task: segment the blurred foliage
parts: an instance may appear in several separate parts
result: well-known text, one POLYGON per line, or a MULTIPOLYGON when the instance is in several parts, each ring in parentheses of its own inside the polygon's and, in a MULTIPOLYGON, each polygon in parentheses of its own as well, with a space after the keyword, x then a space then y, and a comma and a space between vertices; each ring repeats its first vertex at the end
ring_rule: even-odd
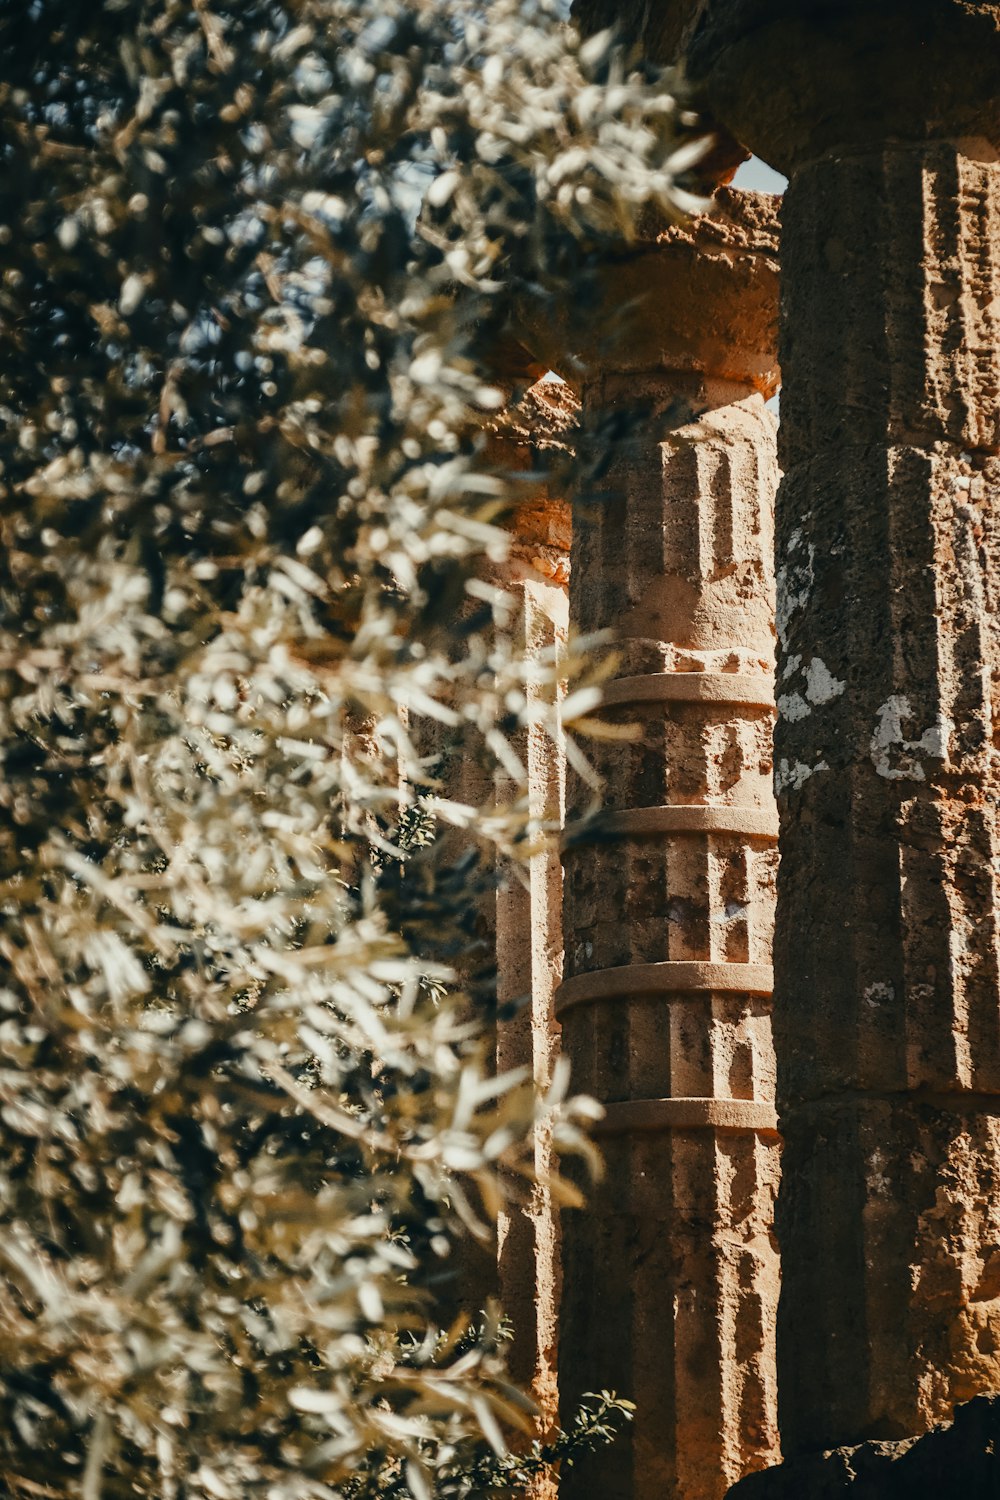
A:
MULTIPOLYGON (((498 851, 515 860, 544 832, 530 823, 515 739, 529 712, 510 601, 484 579, 503 555, 514 482, 486 461, 486 429, 505 398, 488 365, 509 336, 511 297, 580 297, 602 247, 632 234, 645 205, 672 212, 690 147, 663 78, 629 70, 602 36, 582 46, 546 0, 61 0, 0 3, 0 965, 0 1469, 6 1494, 57 1500, 225 1500, 489 1493, 568 1451, 507 1456, 507 1434, 530 1430, 529 1404, 508 1383, 495 1329, 464 1343, 437 1329, 428 1285, 454 1241, 531 1169, 531 1130, 544 1117, 560 1151, 586 1151, 587 1101, 535 1097, 522 1076, 491 1077, 489 977, 464 986, 479 891, 498 851), (456 802, 436 772, 443 742, 484 773, 482 807, 456 802)), ((579 1432, 602 1437, 617 1404, 601 1397, 579 1432)), ((586 685, 570 699, 570 717, 595 701, 586 685)), ((558 669, 585 684, 582 654, 558 669)))

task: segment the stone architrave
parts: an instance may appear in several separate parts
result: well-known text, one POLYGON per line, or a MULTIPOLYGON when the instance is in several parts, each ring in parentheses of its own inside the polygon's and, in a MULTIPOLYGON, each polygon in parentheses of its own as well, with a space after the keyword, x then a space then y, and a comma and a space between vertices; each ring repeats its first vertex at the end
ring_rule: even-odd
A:
POLYGON ((784 1161, 777 1220, 784 1275, 778 1334, 780 1427, 787 1454, 918 1434, 975 1394, 1000 1390, 1000 945, 998 941, 1000 582, 1000 5, 979 0, 707 0, 689 52, 689 74, 734 135, 791 178, 782 209, 782 486, 777 505, 778 661, 776 760, 781 829, 774 1024, 784 1161))
POLYGON ((578 784, 565 850, 565 978, 555 1001, 575 1089, 592 1093, 607 1109, 599 1130, 607 1171, 583 1208, 565 1214, 559 1369, 563 1425, 570 1424, 583 1392, 608 1388, 636 1402, 635 1420, 614 1443, 562 1474, 561 1494, 623 1500, 718 1500, 734 1480, 777 1459, 773 1331, 780 1273, 771 1225, 779 1165, 770 1020, 771 958, 777 824, 772 788, 773 648, 772 506, 777 477, 774 416, 764 403, 776 386, 777 244, 774 199, 724 191, 716 214, 667 232, 609 267, 594 330, 618 323, 613 355, 567 338, 582 367, 583 426, 618 427, 609 468, 574 516, 570 622, 579 631, 614 629, 618 669, 606 689, 603 716, 610 724, 638 726, 638 738, 588 741, 586 748, 606 786, 599 820, 579 822, 588 792, 578 784))

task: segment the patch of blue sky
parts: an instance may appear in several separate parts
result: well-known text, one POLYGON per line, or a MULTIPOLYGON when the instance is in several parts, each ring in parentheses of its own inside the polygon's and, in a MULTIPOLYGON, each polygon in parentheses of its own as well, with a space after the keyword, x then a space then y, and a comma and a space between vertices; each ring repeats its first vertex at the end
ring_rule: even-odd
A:
POLYGON ((734 187, 752 191, 776 194, 783 194, 787 184, 787 178, 756 157, 752 157, 739 167, 733 182, 734 187))

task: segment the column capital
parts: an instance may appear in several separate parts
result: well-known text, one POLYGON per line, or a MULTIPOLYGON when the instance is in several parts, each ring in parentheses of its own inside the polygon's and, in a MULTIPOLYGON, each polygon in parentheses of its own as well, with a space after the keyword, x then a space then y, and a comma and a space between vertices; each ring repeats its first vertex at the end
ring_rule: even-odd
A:
POLYGON ((696 23, 687 28, 686 61, 690 78, 710 109, 734 135, 774 166, 787 172, 825 153, 878 149, 890 142, 917 142, 935 139, 980 140, 984 147, 1000 147, 1000 3, 992 0, 816 0, 703 0, 696 23))
POLYGON ((605 374, 690 373, 772 394, 779 383, 777 356, 779 198, 769 195, 721 188, 712 211, 686 222, 665 227, 655 238, 627 248, 601 265, 596 306, 565 308, 558 318, 537 319, 528 314, 524 342, 569 381, 584 383, 605 374))

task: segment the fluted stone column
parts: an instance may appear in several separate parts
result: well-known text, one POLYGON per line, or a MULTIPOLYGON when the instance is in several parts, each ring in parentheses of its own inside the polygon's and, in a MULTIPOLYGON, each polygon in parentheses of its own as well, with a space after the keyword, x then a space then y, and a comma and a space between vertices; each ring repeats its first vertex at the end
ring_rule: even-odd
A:
POLYGON ((782 481, 777 520, 779 663, 776 755, 781 834, 775 1008, 779 1111, 785 1146, 778 1224, 784 1271, 778 1346, 781 1441, 787 1453, 918 1433, 976 1393, 1000 1390, 1000 972, 998 968, 998 694, 1000 635, 1000 5, 959 0, 821 4, 816 0, 708 0, 690 52, 689 69, 732 132, 791 179, 782 212, 782 481))
MULTIPOLYGON (((520 747, 527 765, 530 816, 548 832, 528 861, 527 870, 509 871, 497 896, 498 1069, 528 1068, 540 1098, 551 1087, 559 1043, 553 999, 562 974, 562 883, 557 832, 564 814, 565 765, 558 736, 553 738, 550 722, 529 724, 520 747)), ((553 1166, 551 1136, 539 1128, 534 1141, 535 1182, 526 1199, 512 1201, 501 1214, 498 1229, 499 1297, 514 1330, 508 1362, 512 1377, 532 1395, 538 1407, 538 1430, 549 1435, 558 1422, 557 1354, 560 1283, 559 1213, 547 1180, 553 1166)), ((520 507, 512 523, 517 540, 505 568, 504 587, 520 601, 519 627, 526 655, 539 669, 527 686, 528 698, 549 718, 557 713, 560 685, 552 673, 564 650, 567 632, 570 521, 568 504, 542 496, 520 507)), ((532 1490, 533 1500, 545 1500, 555 1492, 552 1483, 540 1479, 532 1490)))
MULTIPOLYGON (((564 1215, 564 1282, 559 1363, 564 1425, 585 1391, 609 1387, 637 1403, 634 1423, 613 1445, 563 1475, 562 1494, 624 1500, 717 1500, 740 1474, 774 1461, 777 1454, 773 1339, 779 1268, 770 1223, 779 1167, 770 1022, 771 952, 777 822, 772 792, 773 640, 772 502, 776 484, 775 421, 764 400, 774 387, 777 274, 774 199, 726 192, 718 216, 668 233, 608 272, 606 316, 628 320, 611 368, 584 351, 583 425, 624 420, 608 473, 574 518, 570 621, 581 631, 614 628, 619 665, 605 695, 607 722, 638 725, 638 739, 597 740, 586 746, 605 780, 604 808, 597 825, 568 821, 565 872, 566 977, 555 1002, 575 1087, 592 1093, 607 1107, 599 1132, 607 1173, 583 1209, 564 1215)), ((577 816, 587 791, 577 786, 577 816)))
MULTIPOLYGON (((526 1068, 540 1100, 552 1084, 559 1039, 552 1001, 562 973, 561 876, 558 834, 563 816, 565 769, 558 727, 559 675, 567 634, 570 510, 553 477, 564 468, 577 418, 577 401, 563 384, 542 382, 523 392, 531 371, 515 370, 514 346, 508 345, 497 378, 507 384, 508 406, 489 437, 488 462, 507 474, 516 502, 502 524, 511 535, 507 555, 483 563, 482 581, 507 596, 505 631, 519 660, 526 663, 527 726, 514 736, 513 748, 526 772, 526 787, 498 769, 491 756, 476 758, 468 732, 435 723, 421 725, 420 745, 439 793, 449 800, 483 808, 527 794, 528 814, 536 830, 530 857, 518 861, 476 850, 465 828, 441 827, 435 848, 442 863, 461 871, 474 898, 475 930, 459 934, 458 968, 478 1008, 491 1007, 494 978, 496 1014, 487 1034, 497 1072, 526 1068)), ((548 1184, 553 1156, 551 1138, 542 1127, 534 1132, 533 1151, 536 1180, 529 1188, 519 1173, 508 1175, 509 1199, 498 1213, 495 1234, 461 1236, 436 1279, 438 1320, 447 1327, 461 1314, 476 1324, 489 1303, 495 1303, 513 1328, 506 1361, 512 1377, 537 1403, 536 1435, 549 1436, 557 1423, 556 1347, 559 1282, 558 1211, 548 1184)), ((554 1487, 539 1479, 531 1489, 532 1500, 547 1500, 554 1487)), ((468 616, 481 605, 470 596, 459 607, 468 616)))

